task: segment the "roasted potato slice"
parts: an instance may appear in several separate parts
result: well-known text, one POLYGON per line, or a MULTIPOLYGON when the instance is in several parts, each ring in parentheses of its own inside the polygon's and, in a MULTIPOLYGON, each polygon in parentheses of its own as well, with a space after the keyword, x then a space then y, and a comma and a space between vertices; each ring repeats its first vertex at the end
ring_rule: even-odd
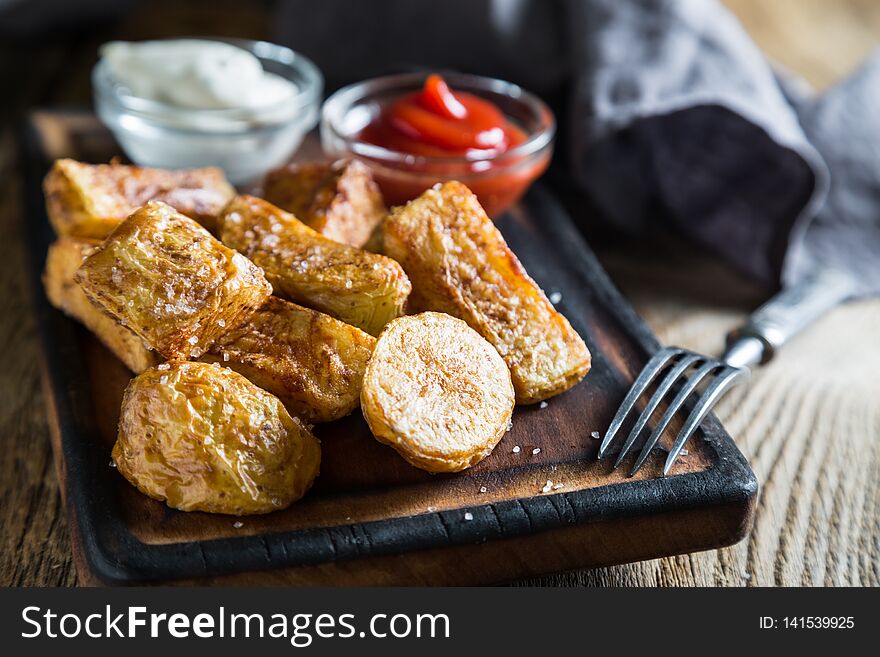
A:
POLYGON ((346 416, 357 408, 365 369, 376 339, 365 332, 322 313, 299 306, 272 296, 267 303, 243 324, 223 335, 201 359, 210 362, 220 362, 238 372, 260 387, 277 396, 292 414, 310 423, 327 422, 346 416))
POLYGON ((406 205, 395 209, 383 224, 384 252, 402 264, 413 285, 410 302, 412 310, 438 310, 462 319, 494 345, 510 368, 518 404, 534 403, 565 391, 581 380, 590 369, 591 359, 588 349, 564 316, 557 312, 542 291, 526 272, 472 192, 460 182, 450 182, 434 187, 406 205))
POLYGON ((43 275, 43 282, 47 297, 52 305, 83 324, 116 356, 134 373, 139 373, 161 361, 159 354, 147 347, 142 339, 128 329, 122 326, 90 301, 74 279, 74 274, 88 255, 98 246, 101 242, 62 236, 49 247, 43 275))
POLYGON ((291 416, 277 398, 254 385, 242 376, 217 364, 171 361, 147 370, 130 382, 124 394, 117 438, 112 455, 119 472, 142 492, 179 510, 241 515, 265 513, 285 508, 305 494, 318 474, 321 452, 319 443, 302 421, 291 416))
POLYGON ((285 166, 268 173, 264 181, 264 196, 269 202, 294 215, 312 229, 333 240, 360 248, 366 244, 375 229, 387 212, 381 193, 367 166, 358 160, 340 160, 332 163, 316 163, 285 166))
POLYGON ((431 472, 456 472, 476 464, 489 454, 508 430, 514 406, 514 391, 508 368, 494 347, 463 321, 441 313, 428 312, 394 319, 382 332, 367 367, 361 397, 363 414, 374 436, 381 442, 391 446, 412 465, 431 472))
POLYGON ((402 314, 411 286, 402 268, 392 259, 333 241, 319 234, 288 213, 261 199, 240 195, 227 206, 222 219, 221 238, 226 245, 243 253, 262 269, 277 295, 323 312, 376 336, 388 321, 402 314))
POLYGON ((227 182, 221 169, 211 168, 171 171, 118 164, 117 163, 93 165, 69 159, 58 159, 44 180, 47 213, 57 234, 103 239, 133 212, 150 200, 163 201, 185 215, 198 221, 212 232, 215 228, 216 218, 222 209, 235 194, 234 188, 227 182))
POLYGON ((242 323, 265 302, 271 293, 271 287, 257 267, 242 255, 224 246, 198 224, 162 202, 151 202, 138 210, 122 223, 100 247, 87 258, 76 274, 76 279, 88 297, 168 359, 201 356, 219 336, 242 323))

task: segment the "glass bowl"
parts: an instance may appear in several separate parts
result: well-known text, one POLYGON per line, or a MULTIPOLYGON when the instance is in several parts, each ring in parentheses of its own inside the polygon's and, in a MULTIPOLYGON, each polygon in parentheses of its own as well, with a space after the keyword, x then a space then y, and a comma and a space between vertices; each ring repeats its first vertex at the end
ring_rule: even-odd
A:
POLYGON ((490 216, 497 217, 521 197, 526 190, 546 169, 551 159, 555 132, 555 120, 552 112, 544 102, 515 84, 495 79, 461 74, 443 74, 452 91, 468 92, 491 102, 528 135, 526 141, 504 153, 483 155, 473 158, 457 155, 438 157, 409 154, 368 143, 358 138, 361 131, 376 118, 385 106, 404 95, 420 90, 428 73, 410 73, 370 79, 342 88, 325 101, 321 117, 321 142, 326 153, 334 157, 357 157, 369 166, 389 205, 398 205, 414 198, 438 182, 457 180, 465 184, 475 193, 490 216))
POLYGON ((276 105, 257 109, 197 109, 183 108, 136 96, 114 79, 107 63, 102 60, 94 67, 92 75, 94 101, 98 115, 113 133, 125 153, 134 163, 144 166, 172 169, 212 166, 222 167, 232 184, 243 185, 254 182, 268 170, 287 162, 318 120, 324 80, 319 70, 310 60, 288 48, 262 41, 234 39, 208 39, 227 43, 243 48, 257 57, 266 71, 279 75, 294 83, 299 91, 294 97, 276 105))

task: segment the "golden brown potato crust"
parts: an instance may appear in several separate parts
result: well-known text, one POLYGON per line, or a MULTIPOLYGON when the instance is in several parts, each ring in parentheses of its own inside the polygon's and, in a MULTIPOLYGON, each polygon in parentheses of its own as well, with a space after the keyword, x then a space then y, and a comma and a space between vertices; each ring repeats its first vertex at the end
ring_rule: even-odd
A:
POLYGON ((123 399, 118 436, 112 454, 119 471, 143 493, 180 510, 240 515, 265 513, 285 508, 305 494, 318 474, 321 452, 319 443, 300 419, 291 417, 279 400, 229 369, 204 363, 173 361, 147 370, 130 382, 123 399))
POLYGON ((363 412, 372 432, 378 440, 394 448, 412 465, 433 472, 456 472, 471 466, 488 456, 508 429, 514 406, 514 391, 507 366, 492 345, 462 321, 441 313, 428 312, 393 320, 381 334, 367 367, 361 398, 363 412))
POLYGON ((460 182, 450 182, 427 191, 417 199, 393 211, 384 223, 384 251, 402 264, 413 285, 410 301, 412 310, 438 310, 462 319, 494 345, 510 368, 518 404, 534 403, 565 391, 580 381, 590 369, 590 352, 564 316, 557 312, 539 287, 528 275, 472 192, 460 182))
POLYGON ((130 216, 83 264, 76 274, 76 279, 88 297, 167 358, 198 357, 222 334, 242 323, 266 301, 273 290, 257 267, 240 254, 224 246, 196 222, 183 216, 164 203, 150 202, 130 216))
POLYGON ((43 282, 47 297, 54 306, 84 325, 115 355, 134 373, 139 373, 161 361, 158 353, 148 349, 139 337, 106 314, 99 308, 91 303, 74 279, 74 275, 84 260, 101 242, 93 240, 86 240, 62 236, 49 247, 43 275, 43 282))
POLYGON ((171 171, 116 164, 91 165, 68 159, 61 159, 56 161, 44 181, 47 211, 51 222, 57 234, 103 239, 133 212, 150 200, 163 201, 213 231, 220 211, 235 194, 234 188, 226 181, 222 170, 213 167, 178 171, 171 171))
POLYGON ((358 406, 364 371, 377 339, 364 332, 329 316, 294 304, 272 296, 268 302, 242 325, 222 336, 201 359, 210 362, 219 362, 242 374, 255 384, 277 396, 292 414, 312 423, 333 421, 349 414, 358 406))
POLYGON ((277 295, 325 313, 374 335, 378 334, 386 323, 402 313, 411 288, 409 280, 400 265, 391 259, 330 240, 306 226, 292 215, 261 199, 240 195, 228 205, 222 217, 221 238, 225 244, 243 253, 264 271, 277 295))
POLYGON ((381 193, 368 167, 358 160, 340 160, 330 164, 320 163, 285 166, 268 173, 264 182, 264 197, 271 203, 295 216, 314 230, 333 240, 360 248, 366 244, 374 230, 387 212, 381 193))

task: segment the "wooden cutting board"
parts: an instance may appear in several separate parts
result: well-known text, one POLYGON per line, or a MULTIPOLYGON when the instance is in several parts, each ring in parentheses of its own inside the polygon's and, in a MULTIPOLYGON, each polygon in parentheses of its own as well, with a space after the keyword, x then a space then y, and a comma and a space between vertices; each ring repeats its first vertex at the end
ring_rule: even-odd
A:
POLYGON ((315 428, 323 447, 321 474, 311 492, 287 510, 263 516, 241 518, 175 511, 140 494, 109 465, 122 393, 131 374, 83 328, 47 304, 39 280, 47 247, 54 238, 45 214, 40 183, 53 158, 66 156, 97 163, 119 154, 117 145, 91 114, 80 112, 37 112, 23 124, 21 141, 26 173, 26 232, 30 249, 35 306, 42 339, 44 384, 58 471, 70 520, 78 577, 83 584, 183 583, 209 584, 394 585, 404 584, 457 585, 495 583, 574 568, 607 565, 729 545, 743 537, 751 522, 758 485, 748 465, 716 418, 709 416, 668 477, 661 477, 661 449, 634 478, 595 459, 599 441, 591 433, 603 433, 634 377, 659 344, 618 293, 550 189, 539 185, 497 224, 529 272, 548 294, 561 293, 560 308, 593 351, 593 369, 582 383, 547 404, 516 409, 512 429, 489 458, 467 471, 452 475, 431 475, 408 465, 394 451, 375 442, 359 414, 315 428))

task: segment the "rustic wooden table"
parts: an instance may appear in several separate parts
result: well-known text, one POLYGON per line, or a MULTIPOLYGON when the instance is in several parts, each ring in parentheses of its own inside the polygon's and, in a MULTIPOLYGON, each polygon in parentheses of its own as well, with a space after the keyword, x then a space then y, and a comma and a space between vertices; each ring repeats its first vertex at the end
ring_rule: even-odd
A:
MULTIPOLYGON (((880 347, 880 299, 851 303, 834 311, 784 349, 775 361, 756 373, 748 387, 737 391, 719 405, 717 413, 750 461, 762 486, 754 528, 746 539, 732 548, 542 578, 529 584, 666 586, 715 585, 880 585, 880 347)), ((4 442, 0 459, 0 585, 74 585, 76 580, 50 447, 39 377, 37 336, 31 315, 20 232, 21 198, 14 143, 14 116, 31 105, 88 100, 88 73, 96 45, 107 38, 163 34, 209 33, 259 36, 267 30, 264 15, 223 2, 176 3, 163 0, 110 32, 74 36, 46 45, 0 45, 0 74, 4 90, 16 92, 0 110, 0 241, 7 249, 0 263, 0 336, 5 361, 0 371, 0 433, 4 442)), ((596 246, 612 277, 664 342, 710 353, 720 352, 724 335, 768 294, 679 242, 671 241, 659 250, 633 244, 596 246)), ((726 0, 765 51, 821 89, 846 74, 880 41, 880 4, 870 0, 726 0)))

